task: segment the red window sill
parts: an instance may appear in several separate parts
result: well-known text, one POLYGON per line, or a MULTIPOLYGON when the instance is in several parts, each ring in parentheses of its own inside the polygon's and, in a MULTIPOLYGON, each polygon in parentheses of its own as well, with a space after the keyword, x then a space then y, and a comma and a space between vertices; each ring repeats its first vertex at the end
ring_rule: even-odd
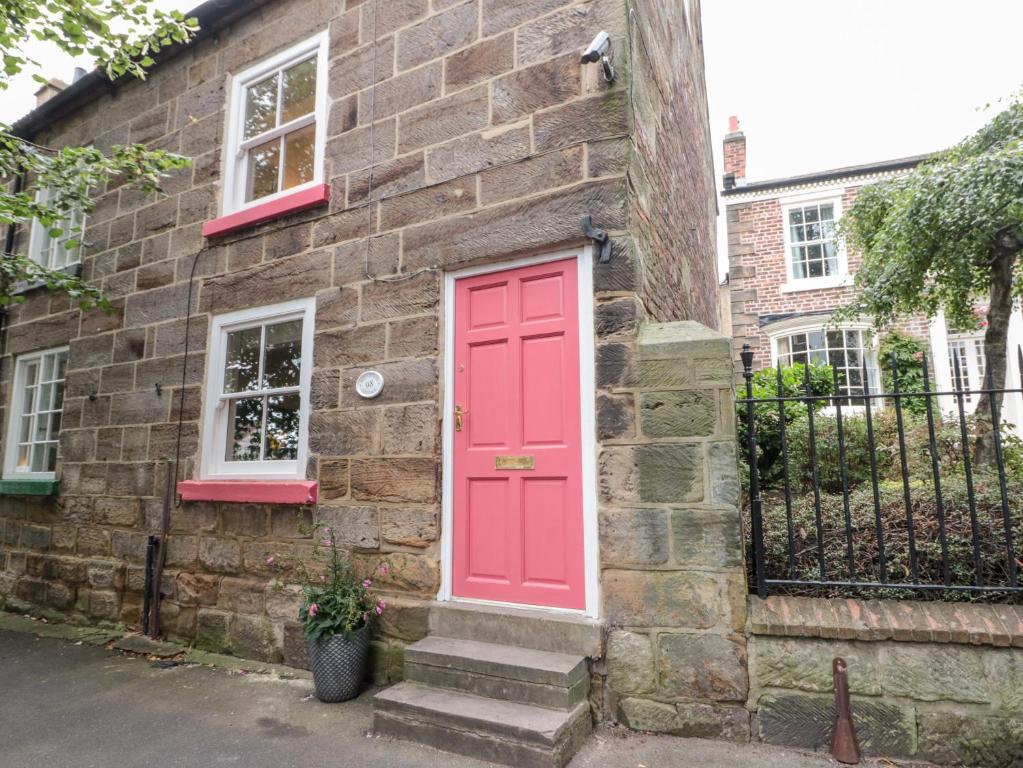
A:
POLYGON ((259 481, 237 480, 190 480, 178 483, 178 493, 183 501, 202 501, 302 505, 316 504, 318 496, 318 483, 314 481, 259 481))
POLYGON ((330 203, 330 184, 323 184, 206 222, 203 226, 203 236, 207 238, 219 237, 236 231, 298 212, 330 203))

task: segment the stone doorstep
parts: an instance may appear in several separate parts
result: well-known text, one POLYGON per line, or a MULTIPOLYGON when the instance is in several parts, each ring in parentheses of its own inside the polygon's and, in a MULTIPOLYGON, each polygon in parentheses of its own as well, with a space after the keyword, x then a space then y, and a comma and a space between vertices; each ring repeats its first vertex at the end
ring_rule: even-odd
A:
POLYGON ((580 680, 570 688, 520 681, 444 667, 424 665, 411 662, 406 659, 404 663, 404 677, 406 681, 435 688, 455 690, 482 697, 525 704, 560 711, 570 711, 581 702, 586 701, 589 694, 590 682, 588 677, 580 680))
POLYGON ((603 622, 578 615, 528 608, 519 608, 470 603, 440 602, 431 605, 429 620, 429 634, 455 639, 461 639, 592 658, 602 658, 604 654, 605 628, 603 622))
POLYGON ((432 635, 407 647, 405 651, 406 662, 458 670, 518 681, 542 684, 569 688, 588 675, 585 657, 536 650, 525 648, 432 635))
POLYGON ((404 682, 378 693, 374 700, 376 712, 408 720, 453 730, 549 749, 553 749, 567 739, 583 720, 590 726, 591 716, 588 703, 580 703, 569 713, 516 703, 485 698, 451 690, 437 689, 412 683, 404 682))

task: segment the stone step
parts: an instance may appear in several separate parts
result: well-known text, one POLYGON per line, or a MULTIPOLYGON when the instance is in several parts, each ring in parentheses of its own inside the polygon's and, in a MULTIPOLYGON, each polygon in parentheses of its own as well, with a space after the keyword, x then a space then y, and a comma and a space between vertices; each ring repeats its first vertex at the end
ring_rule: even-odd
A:
POLYGON ((574 614, 566 614, 543 610, 451 602, 434 603, 430 610, 429 627, 431 635, 470 640, 601 659, 604 652, 604 638, 603 625, 598 621, 574 614))
POLYGON ((589 678, 587 661, 584 657, 462 639, 430 636, 408 647, 405 652, 405 678, 410 681, 438 687, 459 690, 481 696, 567 711, 586 700, 589 692, 589 678))
POLYGON ((374 700, 374 730, 377 734, 416 742, 483 760, 525 768, 562 768, 582 744, 592 727, 589 705, 583 702, 567 713, 523 704, 481 697, 458 691, 440 689, 409 682, 404 682, 378 693, 374 700))

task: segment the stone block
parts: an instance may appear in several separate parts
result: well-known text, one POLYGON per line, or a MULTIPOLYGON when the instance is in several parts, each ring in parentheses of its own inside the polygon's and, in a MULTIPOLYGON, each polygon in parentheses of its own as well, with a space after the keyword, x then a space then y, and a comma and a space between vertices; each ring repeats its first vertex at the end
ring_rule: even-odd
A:
POLYGON ((597 396, 596 414, 598 438, 602 441, 606 440, 627 439, 634 437, 636 430, 635 426, 634 399, 632 395, 611 395, 602 393, 597 396))
POLYGON ((214 537, 200 537, 199 542, 198 554, 200 564, 206 569, 215 573, 233 574, 238 572, 241 567, 241 554, 239 542, 231 539, 214 537))
POLYGON ((217 607, 233 613, 252 614, 262 614, 264 610, 264 595, 266 587, 266 582, 262 580, 226 577, 221 580, 218 596, 217 607))
POLYGON ((985 660, 988 676, 995 693, 995 705, 999 710, 1015 713, 1023 713, 1023 651, 1017 649, 1007 650, 985 653, 985 660))
MULTIPOLYGON (((267 535, 269 528, 267 512, 265 507, 255 504, 226 504, 221 506, 220 513, 220 519, 221 529, 224 534, 232 536, 262 537, 267 535)), ((207 532, 214 529, 205 529, 207 532)))
POLYGON ((966 765, 987 768, 1002 768, 1020 765, 1023 760, 1023 719, 995 717, 988 713, 974 714, 951 712, 922 712, 918 713, 919 745, 917 757, 943 765, 966 765))
MULTIPOLYGON (((755 720, 755 730, 760 740, 771 744, 808 749, 825 749, 829 747, 835 717, 834 696, 809 694, 778 694, 759 698, 755 720)), ((917 734, 916 714, 915 709, 884 700, 853 697, 852 704, 858 741, 863 753, 896 757, 909 756, 916 752, 917 734)))
POLYGON ((360 95, 359 113, 365 116, 365 121, 380 120, 406 111, 440 97, 442 89, 443 69, 441 62, 436 62, 429 66, 417 68, 380 83, 374 90, 363 91, 360 95))
POLYGON ((197 613, 197 621, 195 643, 196 647, 202 650, 217 652, 223 652, 229 649, 228 634, 232 617, 230 613, 224 611, 206 608, 200 608, 197 613))
POLYGON ((384 412, 382 438, 382 449, 385 454, 405 455, 410 454, 434 454, 439 426, 435 406, 426 404, 388 408, 384 412))
POLYGON ((385 377, 384 387, 380 395, 372 401, 365 401, 355 393, 355 381, 366 368, 348 369, 344 371, 342 381, 342 404, 365 408, 404 403, 435 401, 437 396, 438 382, 437 362, 435 358, 422 358, 380 364, 373 368, 385 377))
POLYGON ((471 215, 456 217, 415 227, 404 233, 403 269, 411 270, 434 266, 446 266, 478 259, 483 252, 494 258, 544 248, 549 249, 557 243, 579 242, 579 223, 585 215, 592 215, 601 226, 611 230, 625 227, 627 191, 622 179, 582 183, 551 194, 502 204, 471 215))
MULTIPOLYGON (((289 300, 314 296, 318 290, 330 284, 332 254, 326 251, 315 251, 288 258, 279 259, 236 273, 229 273, 219 276, 215 282, 205 284, 202 289, 200 305, 204 310, 222 313, 246 308, 271 305, 289 300)), ((185 300, 183 295, 180 300, 172 304, 175 313, 180 313, 185 300)), ((129 310, 131 305, 134 296, 129 298, 129 310)))
POLYGON ((379 412, 366 409, 325 411, 311 413, 309 428, 309 448, 312 453, 327 457, 348 456, 360 454, 375 453, 379 450, 380 433, 379 412))
POLYGON ((716 568, 743 566, 743 549, 742 526, 739 511, 733 508, 724 510, 688 508, 671 510, 671 520, 674 563, 682 566, 709 567, 716 568))
POLYGON ((228 643, 231 651, 242 657, 264 661, 277 661, 280 657, 279 653, 275 651, 275 636, 271 622, 265 617, 242 615, 233 615, 228 628, 228 643))
POLYGON ((618 716, 623 724, 634 730, 648 732, 673 734, 677 732, 679 727, 678 714, 675 707, 671 704, 640 698, 627 698, 619 701, 618 716))
POLYGON ((696 635, 686 634, 661 634, 658 639, 658 692, 663 696, 674 698, 682 697, 708 700, 745 702, 749 687, 745 639, 709 634, 696 635))
POLYGON ((438 318, 434 316, 423 316, 389 323, 387 354, 388 359, 412 357, 428 357, 436 355, 438 350, 439 328, 438 318))
POLYGON ((704 496, 704 448, 698 444, 654 444, 650 445, 608 447, 600 455, 598 472, 601 500, 610 503, 681 503, 702 501, 704 496))
POLYGON ((517 26, 523 23, 540 17, 563 6, 570 4, 573 0, 518 0, 511 2, 504 0, 482 0, 482 9, 483 31, 484 36, 489 36, 517 26))
MULTIPOLYGON (((581 94, 580 58, 577 52, 514 71, 497 79, 493 85, 493 120, 495 124, 504 123, 570 100, 581 94)), ((571 142, 559 142, 563 145, 571 142)))
MULTIPOLYGON (((79 528, 77 540, 77 551, 79 555, 98 557, 110 556, 112 550, 113 534, 107 530, 96 528, 83 528, 79 528)), ((144 542, 140 553, 137 548, 133 554, 137 560, 141 554, 144 559, 144 542)), ((137 539, 145 539, 140 534, 137 539)), ((26 530, 32 527, 26 526, 26 530)), ((118 556, 116 551, 113 555, 118 556)))
POLYGON ((312 512, 307 507, 272 507, 270 511, 271 532, 274 538, 281 539, 308 539, 312 534, 314 519, 312 512))
POLYGON ((375 324, 324 331, 316 334, 314 357, 316 368, 340 367, 360 364, 384 359, 386 346, 386 328, 384 324, 375 324))
POLYGON ((380 543, 380 531, 377 508, 368 506, 318 506, 316 513, 317 523, 331 528, 331 535, 335 537, 338 543, 348 549, 377 549, 380 543))
POLYGON ((435 312, 439 304, 440 283, 436 274, 425 274, 418 277, 399 282, 373 283, 364 286, 361 318, 363 322, 372 322, 435 312))
POLYGON ((402 503, 434 503, 438 497, 438 465, 436 460, 431 458, 391 458, 387 459, 354 459, 351 466, 351 485, 353 498, 362 501, 402 503))
POLYGON ((306 634, 303 625, 296 622, 287 622, 283 628, 283 662, 289 666, 301 669, 309 669, 310 664, 308 654, 308 647, 306 634))
POLYGON ((736 442, 712 442, 708 447, 708 459, 711 482, 710 487, 710 502, 733 508, 738 508, 740 495, 740 484, 736 452, 736 442))
POLYGON ((449 56, 445 61, 445 83, 449 92, 462 89, 497 76, 513 68, 515 56, 513 35, 509 33, 498 37, 486 40, 449 56))
POLYGON ((609 508, 600 510, 599 527, 601 562, 606 566, 659 565, 667 562, 669 555, 668 513, 664 509, 632 508, 627 509, 609 508))
POLYGON ((742 706, 731 706, 698 702, 678 702, 676 706, 679 725, 676 733, 682 737, 721 740, 742 743, 749 742, 751 734, 751 714, 742 706))
POLYGON ((620 88, 599 96, 573 101, 563 106, 548 110, 534 117, 534 133, 536 152, 546 151, 568 144, 612 138, 630 133, 630 112, 626 92, 620 88))
POLYGON ((331 288, 319 292, 316 296, 317 303, 315 323, 318 330, 322 331, 333 327, 350 326, 355 324, 358 318, 359 291, 352 288, 331 288))
POLYGON ((462 135, 486 128, 489 122, 489 92, 486 86, 477 86, 434 101, 404 113, 401 117, 398 136, 398 153, 402 154, 435 144, 441 143, 462 135))
POLYGON ((707 629, 720 625, 728 625, 728 602, 723 584, 711 574, 661 571, 604 570, 603 575, 603 591, 607 618, 620 625, 630 627, 653 627, 707 629))
POLYGON ((439 538, 438 513, 435 508, 382 507, 379 511, 380 517, 380 536, 387 543, 402 546, 425 548, 439 538))
POLYGON ((301 587, 294 585, 283 585, 275 583, 266 584, 265 593, 265 609, 268 616, 273 619, 292 621, 298 620, 300 610, 304 601, 301 587))
POLYGON ((470 1, 450 8, 404 30, 398 36, 398 69, 403 70, 411 68, 469 45, 477 38, 479 19, 479 8, 475 0, 470 1))
POLYGON ((421 189, 426 185, 425 156, 422 152, 401 157, 349 175, 348 188, 348 203, 350 207, 369 200, 379 201, 421 189))
POLYGON ((208 606, 215 605, 217 601, 219 584, 219 577, 206 574, 200 574, 184 572, 178 574, 176 581, 176 599, 184 605, 193 605, 208 606))
POLYGON ((653 648, 650 635, 615 629, 608 634, 606 662, 607 666, 608 683, 613 690, 620 694, 641 694, 653 692, 656 686, 656 675, 653 648))
POLYGON ((481 205, 490 205, 547 191, 559 187, 579 182, 583 179, 583 147, 575 146, 483 172, 480 177, 481 205))
POLYGON ((376 628, 377 634, 410 642, 415 642, 427 636, 429 632, 429 605, 422 602, 399 599, 388 600, 388 608, 377 619, 376 628))
POLYGON ((375 640, 371 643, 370 656, 370 677, 373 685, 384 686, 399 682, 404 678, 404 644, 399 642, 375 640))
POLYGON ((372 579, 376 587, 382 590, 434 597, 439 586, 440 572, 439 561, 435 555, 424 555, 394 552, 386 554, 369 554, 357 553, 352 556, 352 561, 358 573, 363 577, 372 579))
POLYGON ((595 310, 595 330, 597 337, 602 338, 617 336, 631 336, 635 334, 643 317, 644 311, 641 303, 637 297, 623 297, 602 301, 597 304, 595 310))
POLYGON ((989 703, 993 693, 984 672, 984 649, 955 645, 931 645, 900 643, 885 644, 881 659, 881 683, 883 694, 925 701, 945 701, 989 703))
POLYGON ((116 562, 100 560, 92 560, 87 562, 87 580, 90 586, 96 589, 120 590, 124 588, 125 579, 125 564, 116 562))
MULTIPOLYGON (((381 230, 390 230, 399 229, 426 221, 431 221, 475 209, 477 205, 475 177, 470 177, 456 179, 382 201, 379 220, 381 230)), ((402 284, 389 283, 384 285, 389 289, 387 296, 395 292, 394 286, 402 284)), ((372 308, 373 304, 366 304, 365 307, 372 308)), ((427 277, 434 277, 428 273, 427 277)))
POLYGON ((645 392, 640 395, 640 422, 644 436, 652 438, 669 438, 704 437, 714 434, 718 419, 718 405, 714 391, 667 391, 665 392, 645 392))
POLYGON ((326 501, 344 498, 348 495, 349 487, 349 462, 346 458, 342 460, 321 460, 318 467, 319 499, 326 501))
POLYGON ((120 596, 116 592, 104 590, 94 590, 90 592, 89 601, 89 613, 93 618, 110 621, 118 621, 120 616, 120 596))
POLYGON ((457 138, 427 151, 427 165, 429 177, 433 182, 443 182, 500 166, 510 167, 509 163, 529 157, 530 151, 530 132, 527 124, 508 125, 457 138))
POLYGON ((820 640, 771 638, 753 636, 749 642, 749 667, 752 683, 761 688, 781 688, 823 693, 830 693, 833 689, 832 660, 840 656, 848 662, 850 691, 856 694, 877 696, 881 694, 878 648, 875 644, 820 640))
POLYGON ((61 611, 69 610, 74 604, 76 596, 74 588, 68 586, 60 583, 51 583, 47 584, 46 595, 46 604, 51 607, 61 611))

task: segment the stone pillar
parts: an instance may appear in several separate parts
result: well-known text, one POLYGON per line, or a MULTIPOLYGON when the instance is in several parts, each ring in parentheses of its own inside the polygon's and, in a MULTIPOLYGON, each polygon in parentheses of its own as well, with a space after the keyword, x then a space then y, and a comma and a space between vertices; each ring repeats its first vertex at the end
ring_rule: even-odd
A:
POLYGON ((633 729, 741 741, 749 739, 749 715, 744 706, 748 691, 745 637, 746 598, 730 340, 693 321, 643 325, 634 342, 605 345, 598 350, 601 414, 610 402, 626 413, 614 435, 603 429, 610 423, 601 418, 603 442, 599 468, 602 595, 609 631, 607 656, 608 706, 612 714, 633 729))

